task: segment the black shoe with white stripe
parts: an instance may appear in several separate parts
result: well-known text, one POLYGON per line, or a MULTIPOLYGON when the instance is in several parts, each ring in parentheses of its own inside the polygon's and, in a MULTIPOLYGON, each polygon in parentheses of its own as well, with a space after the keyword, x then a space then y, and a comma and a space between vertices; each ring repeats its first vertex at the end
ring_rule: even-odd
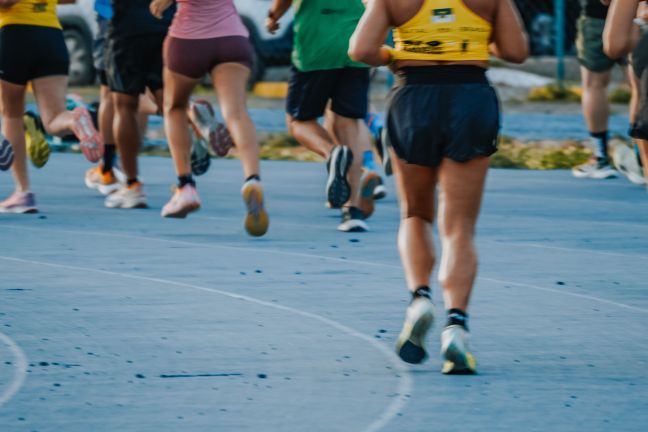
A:
POLYGON ((349 207, 342 210, 342 223, 338 227, 338 231, 349 232, 365 232, 369 230, 369 228, 365 221, 364 222, 365 217, 362 211, 355 207, 349 207))
POLYGON ((348 171, 351 167, 353 159, 353 155, 350 149, 345 146, 336 146, 331 153, 327 166, 329 171, 326 189, 327 199, 332 208, 340 208, 349 200, 351 192, 351 188, 347 178, 348 171))
POLYGON ((0 133, 0 170, 4 171, 8 170, 11 166, 14 159, 14 155, 13 148, 9 141, 0 133))

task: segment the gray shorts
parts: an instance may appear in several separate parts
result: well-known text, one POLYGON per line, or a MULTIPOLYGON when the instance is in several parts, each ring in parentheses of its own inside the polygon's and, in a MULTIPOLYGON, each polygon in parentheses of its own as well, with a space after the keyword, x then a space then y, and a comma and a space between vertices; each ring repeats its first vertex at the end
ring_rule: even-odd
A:
POLYGON ((107 85, 106 75, 105 71, 106 67, 105 58, 105 48, 109 23, 107 19, 97 16, 98 31, 95 39, 93 43, 93 64, 98 73, 102 85, 107 85))

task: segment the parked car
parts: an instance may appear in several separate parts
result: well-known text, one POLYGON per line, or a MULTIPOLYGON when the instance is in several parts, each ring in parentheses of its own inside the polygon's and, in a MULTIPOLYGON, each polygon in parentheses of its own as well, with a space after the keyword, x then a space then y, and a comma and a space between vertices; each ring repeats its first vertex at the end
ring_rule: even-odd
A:
MULTIPOLYGON (((235 4, 242 18, 243 22, 250 32, 250 38, 255 50, 256 59, 254 69, 252 73, 252 81, 256 82, 262 79, 268 67, 289 65, 292 46, 292 15, 288 14, 283 20, 285 24, 277 34, 273 35, 267 32, 265 28, 265 20, 272 0, 235 0, 235 4)), ((57 6, 57 12, 63 28, 65 39, 70 55, 70 84, 75 85, 89 85, 95 82, 95 73, 92 58, 92 43, 97 30, 94 9, 94 0, 77 0, 75 4, 57 6)))

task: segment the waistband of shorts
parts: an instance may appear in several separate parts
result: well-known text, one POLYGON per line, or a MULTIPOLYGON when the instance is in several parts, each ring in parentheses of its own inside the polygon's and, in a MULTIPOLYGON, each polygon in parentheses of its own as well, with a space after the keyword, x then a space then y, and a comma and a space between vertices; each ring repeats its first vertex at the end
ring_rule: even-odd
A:
POLYGON ((450 65, 446 66, 427 66, 403 67, 396 73, 396 86, 414 85, 475 84, 490 84, 486 75, 486 69, 478 66, 466 65, 450 65))

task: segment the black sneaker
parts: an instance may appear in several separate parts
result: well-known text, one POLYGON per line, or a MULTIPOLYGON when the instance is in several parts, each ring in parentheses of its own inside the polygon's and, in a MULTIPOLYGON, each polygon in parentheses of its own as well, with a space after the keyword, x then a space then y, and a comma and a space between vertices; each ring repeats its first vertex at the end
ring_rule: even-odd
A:
POLYGON ((326 188, 326 193, 327 199, 332 208, 340 208, 349 200, 351 192, 351 188, 347 178, 348 171, 351 167, 353 159, 353 155, 351 151, 348 147, 339 145, 334 148, 327 163, 329 173, 326 188))
POLYGON ((342 223, 338 227, 338 231, 349 232, 365 232, 369 230, 368 226, 364 220, 365 218, 363 212, 359 209, 355 207, 347 207, 342 210, 342 223))

